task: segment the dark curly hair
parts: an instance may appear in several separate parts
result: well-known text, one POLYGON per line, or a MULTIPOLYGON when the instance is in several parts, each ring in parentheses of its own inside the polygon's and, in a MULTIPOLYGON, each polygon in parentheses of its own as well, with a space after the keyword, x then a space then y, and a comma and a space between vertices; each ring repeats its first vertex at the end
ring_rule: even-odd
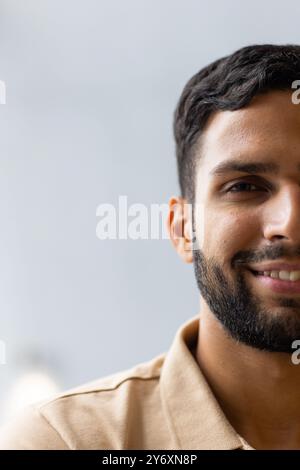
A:
POLYGON ((235 110, 246 106, 256 95, 265 93, 271 90, 284 90, 291 89, 291 85, 294 80, 300 79, 300 45, 278 45, 266 44, 264 45, 254 45, 243 47, 232 54, 217 60, 202 69, 189 80, 184 88, 174 113, 174 122, 173 126, 176 148, 177 165, 181 194, 189 203, 194 203, 196 158, 195 143, 199 143, 202 132, 209 117, 216 110, 235 110))

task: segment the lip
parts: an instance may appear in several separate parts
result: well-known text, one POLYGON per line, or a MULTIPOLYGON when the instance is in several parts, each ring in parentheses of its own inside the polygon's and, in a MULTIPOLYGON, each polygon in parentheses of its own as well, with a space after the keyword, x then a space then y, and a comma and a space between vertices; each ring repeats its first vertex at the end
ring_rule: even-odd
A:
MULTIPOLYGON (((300 280, 296 281, 288 281, 279 279, 275 279, 268 276, 265 276, 255 273, 250 269, 248 269, 248 272, 251 273, 254 278, 262 285, 267 288, 271 289, 273 292, 281 294, 300 294, 300 280)), ((269 269, 265 269, 266 271, 269 269)))
POLYGON ((255 265, 249 265, 249 269, 256 271, 296 271, 300 270, 300 263, 295 264, 283 263, 265 263, 267 264, 255 265))

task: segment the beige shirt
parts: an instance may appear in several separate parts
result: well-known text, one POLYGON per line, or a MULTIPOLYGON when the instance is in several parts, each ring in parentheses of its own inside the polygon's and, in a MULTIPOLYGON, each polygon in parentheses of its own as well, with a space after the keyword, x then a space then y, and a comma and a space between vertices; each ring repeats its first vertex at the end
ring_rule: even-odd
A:
POLYGON ((5 426, 0 432, 0 449, 107 449, 111 450, 126 449, 190 450, 211 449, 252 449, 249 445, 238 435, 224 415, 201 371, 191 351, 196 344, 199 324, 199 314, 180 327, 168 352, 157 356, 151 360, 137 365, 130 369, 101 378, 96 381, 61 394, 51 399, 30 407, 14 422, 5 426))

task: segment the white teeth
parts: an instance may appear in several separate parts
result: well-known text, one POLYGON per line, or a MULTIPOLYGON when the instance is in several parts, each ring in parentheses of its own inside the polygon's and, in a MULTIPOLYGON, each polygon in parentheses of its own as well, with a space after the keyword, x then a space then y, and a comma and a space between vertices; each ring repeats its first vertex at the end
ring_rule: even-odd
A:
POLYGON ((294 281, 300 280, 300 270, 296 271, 264 271, 263 274, 264 276, 268 276, 275 279, 279 279, 283 280, 294 281))
POLYGON ((300 271, 293 271, 291 272, 290 273, 290 279, 291 281, 295 281, 300 279, 300 271))
POLYGON ((290 273, 287 271, 279 271, 279 278, 282 280, 290 280, 290 273))

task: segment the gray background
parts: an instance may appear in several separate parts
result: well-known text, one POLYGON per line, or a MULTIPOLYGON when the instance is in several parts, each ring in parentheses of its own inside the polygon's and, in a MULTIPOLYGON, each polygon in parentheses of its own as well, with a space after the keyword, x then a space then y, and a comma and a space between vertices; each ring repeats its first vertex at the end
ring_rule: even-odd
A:
POLYGON ((0 366, 0 398, 2 404, 21 372, 38 360, 63 389, 132 366, 168 349, 179 324, 198 313, 199 298, 192 267, 181 262, 168 241, 99 241, 96 236, 96 207, 103 202, 117 204, 119 195, 127 195, 129 203, 164 203, 178 190, 172 131, 172 113, 186 80, 204 65, 243 46, 254 43, 299 43, 299 2, 221 0, 208 2, 191 0, 0 0, 0 79, 6 81, 8 102, 0 107, 0 210, 1 216, 0 249, 0 338, 6 343, 7 364, 0 366))

